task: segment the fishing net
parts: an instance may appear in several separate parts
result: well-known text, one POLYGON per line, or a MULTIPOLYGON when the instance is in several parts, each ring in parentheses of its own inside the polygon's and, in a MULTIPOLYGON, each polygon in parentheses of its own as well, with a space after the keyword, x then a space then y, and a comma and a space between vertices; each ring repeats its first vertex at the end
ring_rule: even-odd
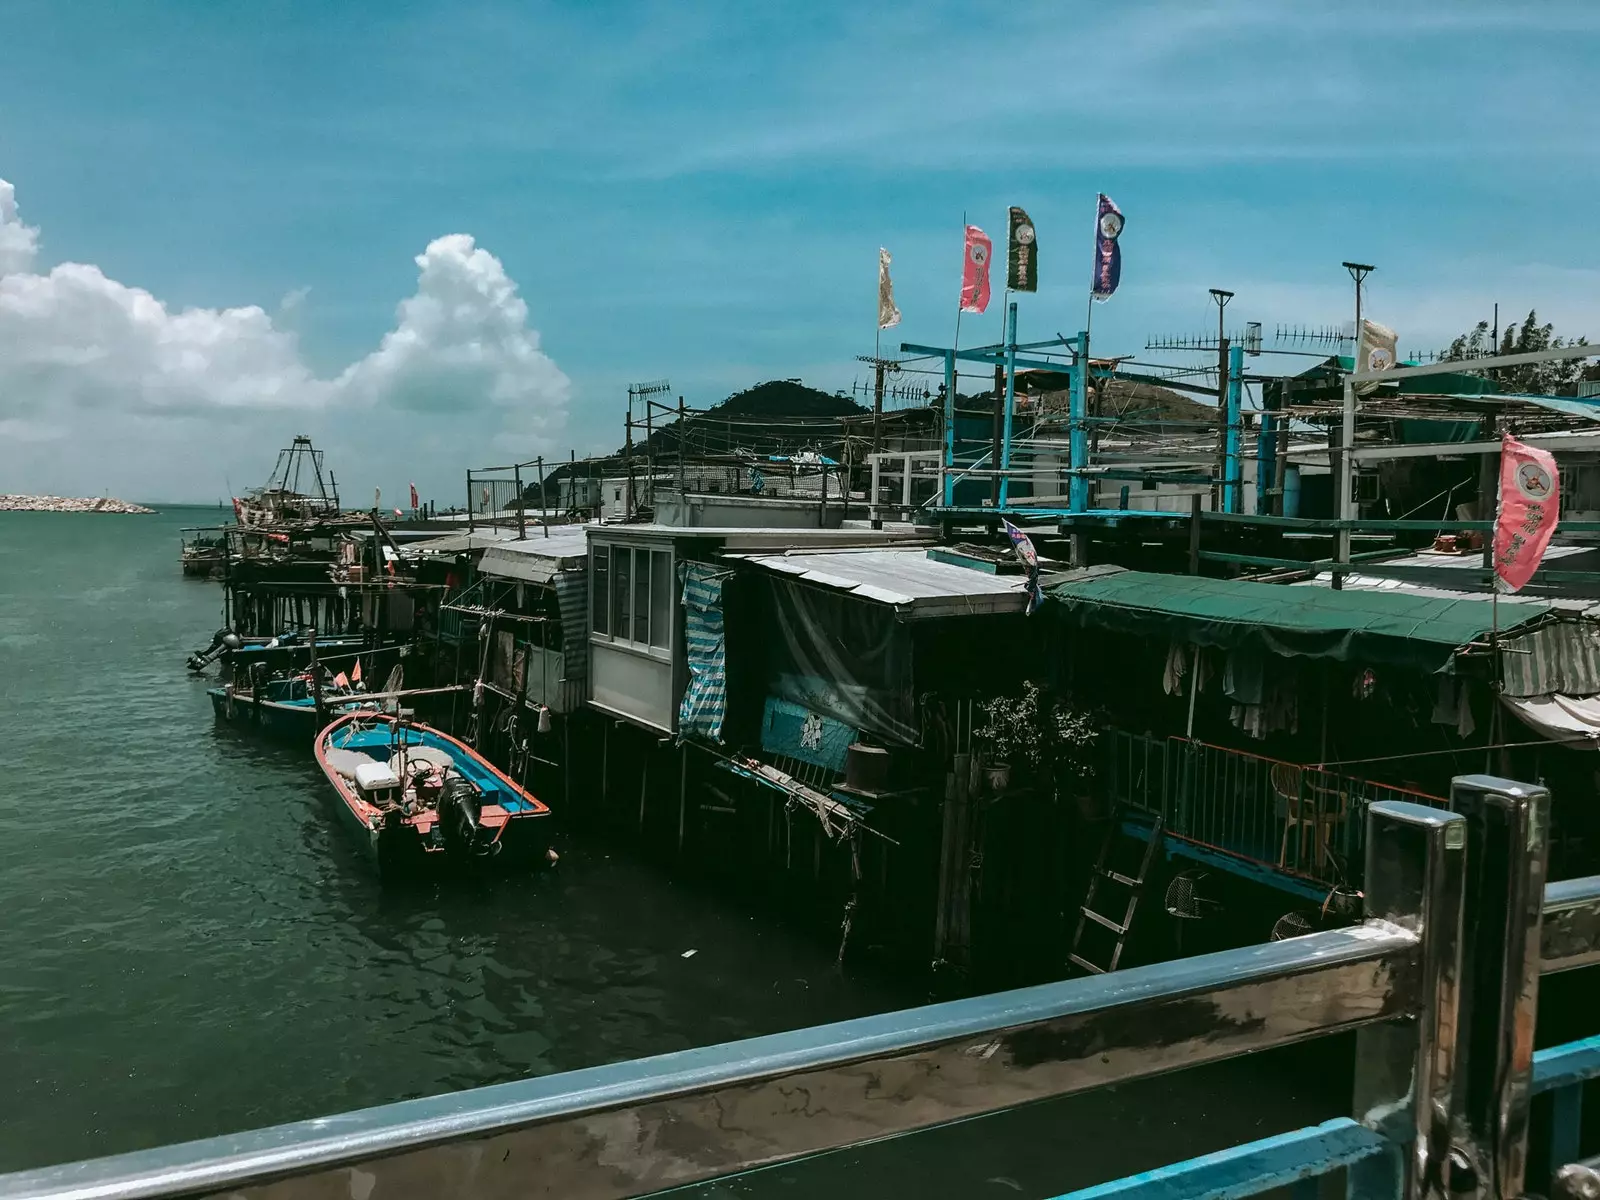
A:
POLYGON ((1270 939, 1276 941, 1301 936, 1312 932, 1315 927, 1312 918, 1302 912, 1289 912, 1284 914, 1276 921, 1271 932, 1270 939))

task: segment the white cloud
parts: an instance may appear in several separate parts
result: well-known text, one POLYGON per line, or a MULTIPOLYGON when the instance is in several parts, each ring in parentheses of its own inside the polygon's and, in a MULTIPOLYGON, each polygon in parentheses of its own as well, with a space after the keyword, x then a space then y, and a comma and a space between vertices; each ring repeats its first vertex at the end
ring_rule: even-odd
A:
POLYGON ((22 223, 16 203, 14 185, 0 178, 0 277, 30 269, 37 251, 37 230, 22 223))
MULTIPOLYGON (((415 259, 420 270, 416 292, 398 306, 397 323, 374 351, 331 378, 320 377, 303 358, 297 335, 259 306, 173 309, 148 291, 108 278, 97 266, 66 262, 37 274, 38 231, 22 222, 12 185, 0 179, 0 465, 13 475, 44 469, 23 450, 55 436, 72 440, 75 450, 49 463, 51 473, 79 476, 71 480, 34 480, 31 486, 98 491, 101 474, 130 442, 170 451, 176 438, 232 444, 286 435, 323 420, 349 439, 349 457, 371 461, 393 453, 393 445, 428 446, 441 482, 472 461, 507 449, 531 455, 552 448, 548 440, 564 423, 570 381, 543 351, 515 285, 498 259, 463 233, 440 237, 415 259)), ((120 485, 146 496, 174 498, 171 473, 160 453, 140 456, 156 473, 120 485)), ((284 298, 278 318, 300 308, 303 292, 284 298)))

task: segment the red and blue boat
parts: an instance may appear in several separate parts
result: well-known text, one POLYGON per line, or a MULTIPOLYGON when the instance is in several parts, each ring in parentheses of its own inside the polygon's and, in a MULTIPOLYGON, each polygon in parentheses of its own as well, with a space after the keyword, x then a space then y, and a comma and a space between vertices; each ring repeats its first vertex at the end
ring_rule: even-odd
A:
POLYGON ((388 879, 446 867, 470 869, 544 862, 549 851, 548 807, 466 744, 434 728, 393 714, 358 710, 333 721, 315 737, 315 756, 337 797, 336 811, 378 867, 380 877, 388 879))

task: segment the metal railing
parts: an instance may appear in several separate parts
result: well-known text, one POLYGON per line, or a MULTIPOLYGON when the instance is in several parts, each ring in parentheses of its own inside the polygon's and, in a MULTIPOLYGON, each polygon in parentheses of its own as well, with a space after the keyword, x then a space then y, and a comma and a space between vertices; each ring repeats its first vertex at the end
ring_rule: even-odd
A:
POLYGON ((1374 802, 1395 801, 1447 809, 1448 799, 1176 736, 1164 739, 1112 729, 1102 733, 1109 801, 1160 818, 1167 835, 1329 888, 1359 888, 1364 847, 1365 813, 1374 802))
MULTIPOLYGON (((1549 798, 1543 789, 1467 776, 1453 790, 1454 811, 1382 801, 1368 807, 1366 920, 1347 928, 1141 968, 458 1093, 122 1156, 0 1176, 0 1198, 271 1197, 444 1195, 482 1200, 537 1195, 588 1200, 645 1195, 1067 1095, 1350 1030, 1357 1039, 1353 1115, 1073 1194, 1074 1198, 1195 1194, 1242 1196, 1344 1170, 1351 1197, 1405 1197, 1462 1192, 1505 1198, 1521 1196, 1530 1099, 1539 1090, 1571 1089, 1600 1071, 1600 1038, 1533 1054, 1532 1023, 1540 973, 1593 964, 1600 956, 1600 877, 1541 888, 1549 798)), ((1577 1106, 1568 1090, 1553 1162, 1577 1157, 1577 1106)))

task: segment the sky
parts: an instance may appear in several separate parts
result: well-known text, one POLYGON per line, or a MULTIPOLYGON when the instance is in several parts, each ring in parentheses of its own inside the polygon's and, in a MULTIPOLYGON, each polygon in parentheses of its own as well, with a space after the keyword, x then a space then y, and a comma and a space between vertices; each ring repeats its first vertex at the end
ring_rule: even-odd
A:
MULTIPOLYGON (((1352 318, 1347 259, 1372 263, 1365 312, 1399 331, 1401 353, 1438 348, 1480 319, 1538 312, 1560 332, 1600 339, 1600 242, 1592 219, 1600 174, 1600 7, 1589 3, 1127 2, 1114 5, 901 3, 406 3, 402 0, 4 1, 0 29, 0 490, 207 503, 264 482, 278 448, 303 431, 325 447, 347 498, 418 490, 444 507, 461 499, 466 467, 611 450, 621 443, 627 383, 664 378, 694 407, 766 379, 795 378, 831 391, 866 381, 856 355, 874 353, 877 248, 890 248, 902 322, 883 341, 948 345, 955 332, 963 215, 1003 242, 1008 204, 1026 207, 1038 230, 1040 290, 1018 300, 1022 340, 1074 335, 1084 324, 1096 193, 1110 193, 1125 214, 1122 288, 1092 316, 1095 355, 1141 353, 1148 338, 1213 331, 1212 286, 1234 291, 1228 325, 1336 326, 1352 318)), ((999 288, 987 314, 963 318, 962 346, 1001 339, 999 288)), ((1291 370, 1307 360, 1263 355, 1259 370, 1291 370)))

